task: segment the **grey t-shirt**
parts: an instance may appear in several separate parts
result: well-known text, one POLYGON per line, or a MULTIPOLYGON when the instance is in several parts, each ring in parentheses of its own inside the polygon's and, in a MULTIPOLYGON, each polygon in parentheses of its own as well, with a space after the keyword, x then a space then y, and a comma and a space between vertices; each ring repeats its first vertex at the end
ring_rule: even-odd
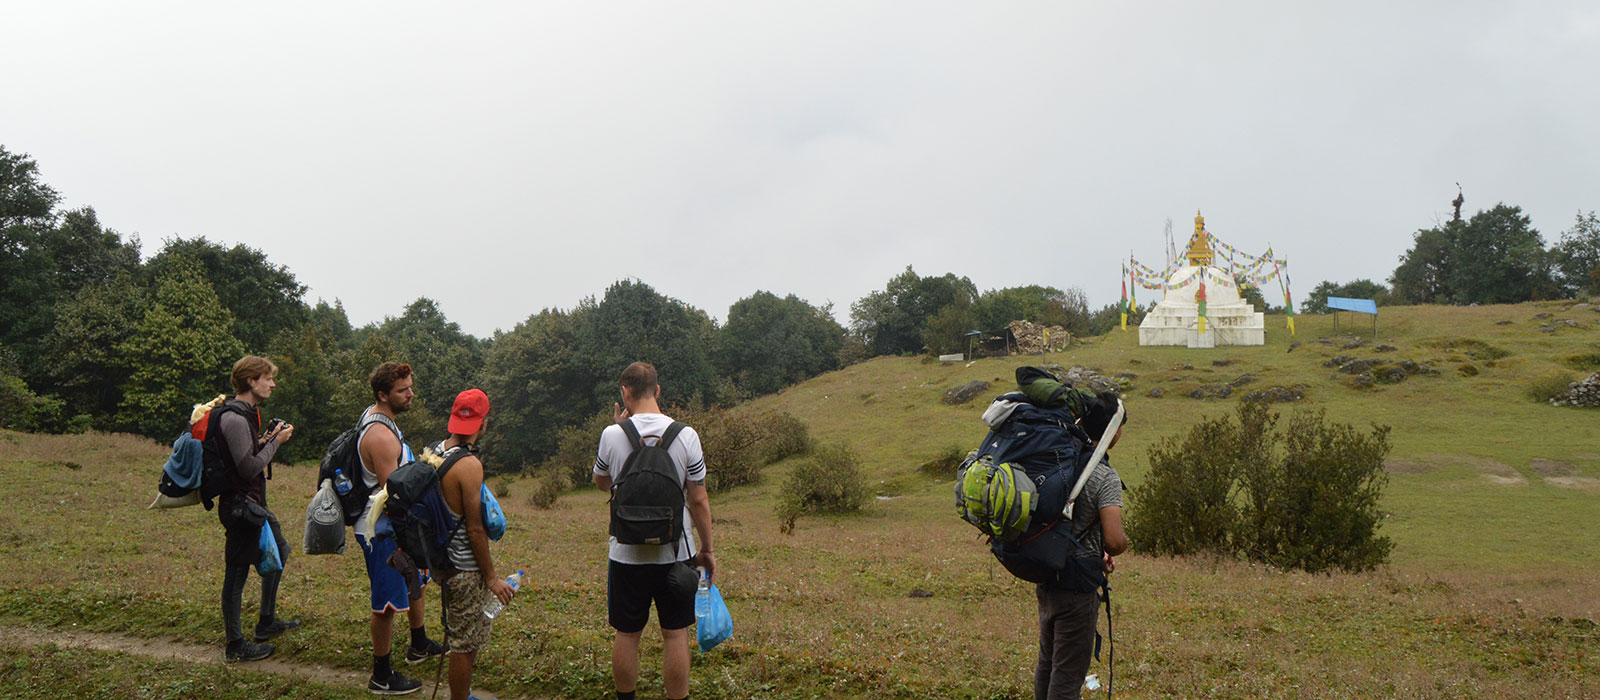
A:
POLYGON ((1072 517, 1071 532, 1084 546, 1097 553, 1104 553, 1103 534, 1100 526, 1099 509, 1109 506, 1122 506, 1122 481, 1107 461, 1102 461, 1089 477, 1075 504, 1072 517))

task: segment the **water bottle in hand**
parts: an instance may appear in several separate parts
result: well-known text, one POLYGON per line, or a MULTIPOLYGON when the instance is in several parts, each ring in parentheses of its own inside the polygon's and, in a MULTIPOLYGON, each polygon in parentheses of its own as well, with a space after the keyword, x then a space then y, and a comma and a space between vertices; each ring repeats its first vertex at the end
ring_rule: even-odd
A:
POLYGON ((695 597, 695 608, 697 619, 710 614, 710 607, 711 603, 709 594, 710 582, 709 576, 705 569, 701 567, 697 591, 695 597))
MULTIPOLYGON (((491 594, 489 603, 484 607, 484 614, 491 619, 495 618, 504 608, 504 604, 496 597, 491 594)), ((506 578, 506 582, 514 591, 518 590, 524 574, 524 570, 518 570, 516 573, 506 578)))
POLYGON ((334 477, 334 487, 338 495, 342 496, 348 494, 352 488, 352 483, 350 479, 342 473, 342 469, 336 469, 334 477))

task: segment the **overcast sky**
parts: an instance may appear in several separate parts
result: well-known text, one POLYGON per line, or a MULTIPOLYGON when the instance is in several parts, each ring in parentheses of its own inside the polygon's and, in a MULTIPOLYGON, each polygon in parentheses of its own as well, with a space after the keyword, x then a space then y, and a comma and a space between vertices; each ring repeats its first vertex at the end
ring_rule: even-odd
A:
POLYGON ((547 307, 567 308, 630 276, 725 320, 729 304, 760 289, 834 305, 837 315, 910 264, 922 275, 964 274, 982 290, 1030 283, 1082 288, 1096 307, 1118 299, 1120 261, 1130 253, 1159 268, 1165 219, 1185 237, 1199 208, 1212 232, 1244 251, 1274 249, 1290 260, 1296 303, 1320 280, 1385 279, 1417 230, 1446 219, 1460 181, 1468 214, 1501 201, 1522 206, 1549 243, 1600 200, 1600 2, 1281 2, 793 3, 9 2, 0 14, 0 146, 32 155, 67 207, 94 206, 106 226, 141 237, 146 257, 172 236, 248 244, 290 268, 315 299, 341 300, 356 325, 398 314, 409 300, 428 295, 468 332, 487 336, 547 307))

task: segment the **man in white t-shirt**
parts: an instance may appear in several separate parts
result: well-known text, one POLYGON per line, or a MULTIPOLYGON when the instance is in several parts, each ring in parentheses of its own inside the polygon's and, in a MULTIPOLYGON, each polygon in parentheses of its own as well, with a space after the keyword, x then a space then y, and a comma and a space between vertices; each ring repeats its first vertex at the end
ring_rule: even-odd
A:
MULTIPOLYGON (((615 537, 610 538, 607 595, 609 624, 616 630, 612 656, 614 681, 617 700, 634 700, 638 674, 640 640, 653 601, 664 640, 663 679, 668 700, 681 700, 689 696, 689 628, 695 621, 693 590, 685 595, 669 586, 668 573, 678 561, 700 565, 713 579, 715 574, 709 501, 704 482, 706 467, 698 434, 685 425, 666 449, 678 471, 685 498, 682 538, 675 543, 654 545, 620 544, 615 537)), ((630 420, 644 445, 656 445, 673 420, 661 412, 658 403, 660 389, 655 368, 647 362, 634 362, 620 375, 622 406, 613 405, 616 425, 608 426, 602 434, 593 471, 596 485, 609 493, 633 447, 620 423, 630 420)))

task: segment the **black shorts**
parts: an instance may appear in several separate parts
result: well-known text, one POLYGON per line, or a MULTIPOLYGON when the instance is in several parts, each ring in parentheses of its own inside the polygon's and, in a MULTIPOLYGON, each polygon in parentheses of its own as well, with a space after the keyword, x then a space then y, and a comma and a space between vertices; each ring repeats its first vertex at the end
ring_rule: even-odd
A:
POLYGON ((647 625, 651 603, 655 603, 660 629, 674 630, 687 628, 695 623, 694 594, 676 596, 669 592, 667 584, 667 573, 675 564, 626 564, 609 560, 607 585, 608 619, 610 626, 620 632, 632 633, 641 631, 647 625))

